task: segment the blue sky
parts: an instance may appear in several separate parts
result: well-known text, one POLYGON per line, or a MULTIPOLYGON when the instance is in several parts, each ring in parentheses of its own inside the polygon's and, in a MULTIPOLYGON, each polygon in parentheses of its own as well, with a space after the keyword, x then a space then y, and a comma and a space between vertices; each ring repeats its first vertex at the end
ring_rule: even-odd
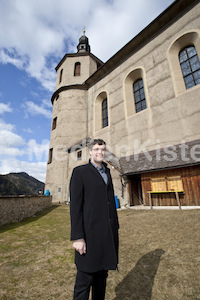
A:
POLYGON ((50 139, 52 106, 50 100, 55 88, 56 73, 55 67, 66 53, 77 52, 76 47, 84 26, 90 43, 92 53, 105 62, 171 4, 173 0, 100 0, 96 1, 92 0, 76 0, 76 2, 69 0, 0 0, 0 7, 0 127, 0 174, 6 174, 12 172, 25 172, 41 181, 45 182, 46 166, 50 139))

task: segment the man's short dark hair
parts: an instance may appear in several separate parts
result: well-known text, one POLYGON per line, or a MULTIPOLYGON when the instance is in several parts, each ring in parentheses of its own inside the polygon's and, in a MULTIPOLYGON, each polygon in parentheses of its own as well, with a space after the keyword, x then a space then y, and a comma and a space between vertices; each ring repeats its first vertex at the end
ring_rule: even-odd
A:
POLYGON ((100 139, 93 139, 95 140, 91 140, 91 143, 90 141, 89 146, 90 150, 92 150, 94 145, 98 144, 99 145, 105 145, 106 147, 106 142, 104 140, 100 139))

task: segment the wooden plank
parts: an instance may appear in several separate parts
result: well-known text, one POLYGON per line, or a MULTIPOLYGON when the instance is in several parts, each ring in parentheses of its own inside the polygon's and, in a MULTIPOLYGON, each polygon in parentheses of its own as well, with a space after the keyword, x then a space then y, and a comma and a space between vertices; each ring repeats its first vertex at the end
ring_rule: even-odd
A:
MULTIPOLYGON (((147 191, 148 195, 149 193, 153 194, 157 194, 157 193, 161 194, 170 193, 174 193, 175 191, 147 191)), ((182 190, 176 190, 177 193, 178 192, 185 192, 182 190)))
POLYGON ((130 207, 132 205, 132 201, 134 201, 132 199, 131 186, 131 182, 128 177, 127 186, 129 200, 128 200, 130 207))
POLYGON ((192 202, 194 202, 191 204, 195 205, 198 205, 200 197, 200 184, 197 183, 199 183, 198 176, 198 172, 195 172, 194 176, 192 176, 192 184, 194 192, 194 198, 192 202))
POLYGON ((163 191, 167 190, 165 177, 159 177, 161 178, 155 177, 157 178, 151 178, 151 187, 152 191, 163 191))
POLYGON ((149 203, 151 210, 153 208, 152 205, 151 193, 149 193, 149 203))
POLYGON ((149 176, 149 174, 142 174, 141 177, 142 193, 144 205, 149 205, 149 197, 147 193, 148 190, 151 190, 151 184, 149 176))
POLYGON ((181 206, 178 192, 175 192, 176 197, 179 208, 180 210, 181 208, 181 206))
POLYGON ((195 205, 200 205, 200 174, 198 174, 198 171, 195 178, 195 184, 196 190, 195 188, 196 194, 195 201, 195 205))
POLYGON ((183 184, 183 188, 185 192, 185 196, 182 202, 182 205, 189 205, 189 190, 188 177, 187 170, 185 167, 181 172, 182 180, 183 184))
POLYGON ((168 190, 174 191, 172 190, 183 190, 183 186, 181 176, 179 175, 177 176, 172 176, 166 177, 167 180, 168 190))
POLYGON ((180 200, 179 193, 184 193, 184 191, 147 191, 147 192, 149 195, 149 202, 151 207, 152 205, 152 201, 154 198, 154 202, 156 206, 169 206, 171 203, 168 201, 164 201, 163 199, 167 200, 165 199, 167 198, 166 196, 167 194, 171 195, 175 195, 176 202, 175 204, 173 203, 173 205, 174 205, 174 206, 178 204, 178 205, 181 210, 181 204, 180 200), (160 198, 159 200, 159 195, 161 195, 160 198), (154 195, 154 196, 152 199, 152 195, 154 195))

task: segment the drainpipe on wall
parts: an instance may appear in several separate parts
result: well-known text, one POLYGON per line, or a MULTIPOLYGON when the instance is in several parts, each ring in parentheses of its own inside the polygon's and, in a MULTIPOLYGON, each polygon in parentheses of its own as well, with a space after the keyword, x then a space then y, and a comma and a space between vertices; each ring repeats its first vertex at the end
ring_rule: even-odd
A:
POLYGON ((128 182, 127 176, 123 174, 120 174, 120 177, 122 189, 122 193, 121 197, 124 199, 124 186, 125 188, 128 182))

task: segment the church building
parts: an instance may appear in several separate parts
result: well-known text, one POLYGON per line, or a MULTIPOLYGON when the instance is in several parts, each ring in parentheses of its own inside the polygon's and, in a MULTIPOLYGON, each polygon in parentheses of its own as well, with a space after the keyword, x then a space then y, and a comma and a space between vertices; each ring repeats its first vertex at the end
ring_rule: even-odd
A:
POLYGON ((69 202, 69 182, 73 168, 79 165, 87 163, 90 157, 88 147, 91 139, 98 138, 105 140, 107 147, 106 162, 112 174, 115 193, 121 207, 142 205, 147 206, 200 206, 200 2, 196 0, 176 0, 161 14, 105 63, 92 54, 88 38, 85 33, 80 37, 76 53, 69 53, 65 55, 56 67, 57 76, 56 87, 51 99, 53 107, 50 144, 45 189, 48 189, 53 197, 53 202, 69 202))

